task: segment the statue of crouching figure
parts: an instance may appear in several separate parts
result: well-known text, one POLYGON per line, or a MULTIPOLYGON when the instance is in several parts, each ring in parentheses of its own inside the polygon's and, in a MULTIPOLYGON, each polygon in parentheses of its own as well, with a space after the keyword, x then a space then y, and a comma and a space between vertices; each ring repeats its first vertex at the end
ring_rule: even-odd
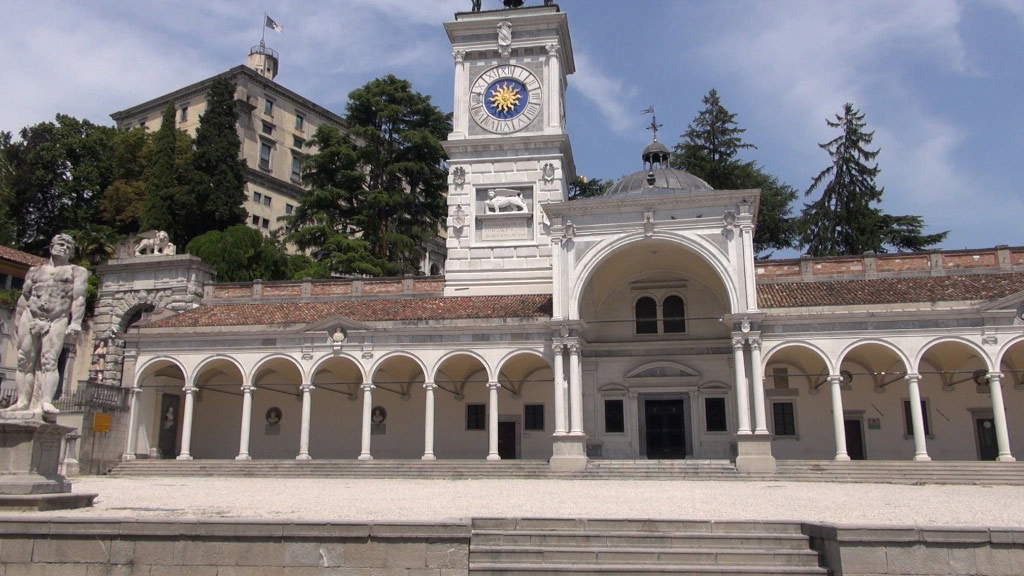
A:
POLYGON ((67 234, 57 234, 51 241, 49 262, 31 268, 26 275, 21 296, 17 302, 13 323, 13 338, 17 349, 16 402, 2 412, 17 412, 29 410, 37 414, 46 413, 53 414, 60 411, 51 404, 59 382, 58 362, 66 338, 75 338, 81 331, 85 309, 88 272, 85 268, 69 263, 75 252, 75 241, 67 234))

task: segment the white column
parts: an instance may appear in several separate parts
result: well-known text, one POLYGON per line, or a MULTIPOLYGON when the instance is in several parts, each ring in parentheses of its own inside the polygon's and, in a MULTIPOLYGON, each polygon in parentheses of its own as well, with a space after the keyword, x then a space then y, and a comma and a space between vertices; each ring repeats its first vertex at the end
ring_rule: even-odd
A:
POLYGON ((489 382, 487 386, 489 391, 488 412, 488 454, 486 459, 490 461, 496 461, 501 459, 498 452, 498 425, 499 417, 498 394, 500 386, 499 382, 489 382))
POLYGON ((768 434, 766 418, 765 393, 761 362, 761 352, 760 348, 761 344, 759 338, 750 337, 748 340, 750 346, 751 364, 751 382, 753 393, 753 399, 755 434, 768 434))
POLYGON ((361 439, 361 451, 358 460, 372 460, 371 449, 371 422, 372 400, 372 391, 375 386, 371 383, 365 383, 361 386, 363 393, 362 418, 361 439))
POLYGON ((177 458, 179 460, 191 460, 193 459, 190 453, 190 447, 192 428, 194 404, 194 395, 197 390, 196 386, 186 385, 183 389, 185 396, 185 403, 183 419, 183 424, 181 444, 181 450, 177 458))
POLYGON ((134 460, 136 457, 135 451, 136 435, 136 430, 138 418, 138 409, 139 395, 143 390, 137 386, 130 389, 129 403, 130 407, 129 423, 129 427, 127 432, 126 447, 122 457, 123 461, 134 460))
POLYGON ((842 387, 843 377, 840 375, 830 375, 828 378, 831 394, 835 448, 836 452, 835 456, 835 460, 840 461, 849 461, 850 458, 848 454, 845 433, 845 421, 843 404, 842 399, 842 387))
POLYGON ((453 115, 454 117, 454 131, 464 136, 468 134, 468 87, 466 66, 465 62, 466 50, 454 50, 453 55, 455 62, 455 98, 453 115))
POLYGON ((435 391, 436 385, 432 382, 425 382, 423 386, 425 390, 425 418, 424 441, 424 453, 421 459, 432 461, 437 459, 434 453, 435 403, 435 391))
POLYGON ((997 461, 1010 462, 1015 461, 1010 448, 1005 410, 1001 385, 1002 373, 998 372, 991 372, 988 376, 992 405, 993 415, 998 451, 997 461))
POLYGON ((311 421, 311 392, 316 388, 310 383, 303 383, 300 388, 302 396, 302 404, 300 428, 300 435, 299 452, 295 460, 310 460, 312 459, 309 453, 309 440, 311 421))
POLYGON ((558 53, 559 48, 557 44, 550 43, 546 45, 548 57, 548 72, 547 77, 548 81, 547 100, 548 109, 547 116, 548 119, 547 126, 556 130, 560 128, 561 121, 560 114, 560 101, 561 97, 560 90, 560 83, 561 79, 560 64, 558 53))
POLYGON ((735 387, 737 406, 738 435, 746 435, 751 434, 750 411, 744 354, 744 337, 733 337, 734 359, 735 387))
POLYGON ((754 263, 755 253, 753 245, 753 240, 754 230, 752 225, 746 224, 740 227, 742 233, 743 247, 743 261, 745 282, 747 297, 747 310, 758 310, 755 279, 755 267, 754 263))
POLYGON ((563 249, 562 238, 554 236, 551 241, 552 289, 552 319, 560 319, 563 317, 562 294, 562 287, 563 249))
POLYGON ((916 374, 908 374, 907 376, 910 407, 915 450, 914 461, 927 461, 931 460, 927 453, 923 414, 922 409, 919 387, 920 375, 916 374))
POLYGON ((239 450, 236 460, 252 460, 249 451, 250 443, 252 397, 254 388, 249 382, 244 382, 241 388, 243 394, 242 405, 239 450))
POLYGON ((564 358, 565 344, 557 343, 552 346, 554 354, 553 370, 554 378, 555 435, 563 435, 567 432, 566 419, 566 405, 564 365, 564 358))
POLYGON ((569 384, 570 392, 570 432, 573 434, 583 434, 583 414, 581 360, 580 356, 581 352, 581 346, 577 343, 569 344, 570 360, 570 380, 569 384))

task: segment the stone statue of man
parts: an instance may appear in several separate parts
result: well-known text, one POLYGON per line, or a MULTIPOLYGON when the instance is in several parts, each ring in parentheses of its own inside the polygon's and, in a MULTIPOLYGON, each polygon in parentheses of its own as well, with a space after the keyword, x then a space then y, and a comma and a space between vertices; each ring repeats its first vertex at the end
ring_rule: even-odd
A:
POLYGON ((66 338, 75 338, 81 331, 85 308, 88 273, 86 269, 69 263, 75 252, 75 241, 67 234, 57 234, 51 241, 49 262, 32 267, 26 275, 21 296, 17 303, 13 323, 13 337, 17 351, 17 371, 16 378, 17 400, 6 412, 30 410, 35 413, 59 413, 52 403, 59 381, 58 362, 66 338))

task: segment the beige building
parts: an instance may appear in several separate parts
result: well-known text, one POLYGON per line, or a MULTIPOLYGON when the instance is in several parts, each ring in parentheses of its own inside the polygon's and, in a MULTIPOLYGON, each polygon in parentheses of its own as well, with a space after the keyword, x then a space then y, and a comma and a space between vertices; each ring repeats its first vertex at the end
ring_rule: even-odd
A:
MULTIPOLYGON (((247 63, 233 68, 221 74, 235 84, 238 109, 238 130, 242 143, 241 156, 247 163, 245 206, 248 224, 268 234, 282 226, 279 218, 292 213, 304 191, 301 185, 302 160, 316 151, 308 144, 319 126, 326 124, 342 127, 345 123, 342 117, 274 81, 279 69, 278 53, 262 44, 251 48, 247 63)), ((206 107, 206 96, 210 83, 218 76, 213 76, 110 115, 120 129, 139 127, 152 131, 159 129, 163 111, 168 103, 173 103, 176 109, 177 127, 194 137, 206 107)))

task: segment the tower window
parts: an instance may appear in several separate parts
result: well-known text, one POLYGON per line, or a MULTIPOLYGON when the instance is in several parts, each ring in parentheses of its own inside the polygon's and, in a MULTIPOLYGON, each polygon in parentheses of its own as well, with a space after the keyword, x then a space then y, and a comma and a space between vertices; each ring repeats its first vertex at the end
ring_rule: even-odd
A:
POLYGON ((273 135, 274 125, 268 122, 264 121, 262 123, 262 130, 263 134, 269 135, 273 135))
POLYGON ((304 116, 300 114, 296 114, 295 119, 295 131, 302 131, 304 128, 304 116))
POLYGON ((294 182, 301 182, 302 176, 302 161, 301 156, 293 154, 292 158, 291 175, 291 180, 294 182))
POLYGON ((272 145, 266 142, 261 142, 260 153, 259 166, 263 171, 271 171, 271 165, 272 145))
POLYGON ((272 116, 274 109, 274 101, 268 98, 265 101, 264 110, 264 114, 268 116, 272 116))
POLYGON ((184 123, 188 121, 188 105, 182 105, 179 109, 179 123, 184 123))
POLYGON ((635 328, 637 334, 658 334, 657 303, 652 297, 642 297, 635 302, 635 328))
POLYGON ((676 295, 671 295, 666 298, 663 303, 663 328, 665 333, 680 333, 685 332, 685 306, 682 298, 676 295))

